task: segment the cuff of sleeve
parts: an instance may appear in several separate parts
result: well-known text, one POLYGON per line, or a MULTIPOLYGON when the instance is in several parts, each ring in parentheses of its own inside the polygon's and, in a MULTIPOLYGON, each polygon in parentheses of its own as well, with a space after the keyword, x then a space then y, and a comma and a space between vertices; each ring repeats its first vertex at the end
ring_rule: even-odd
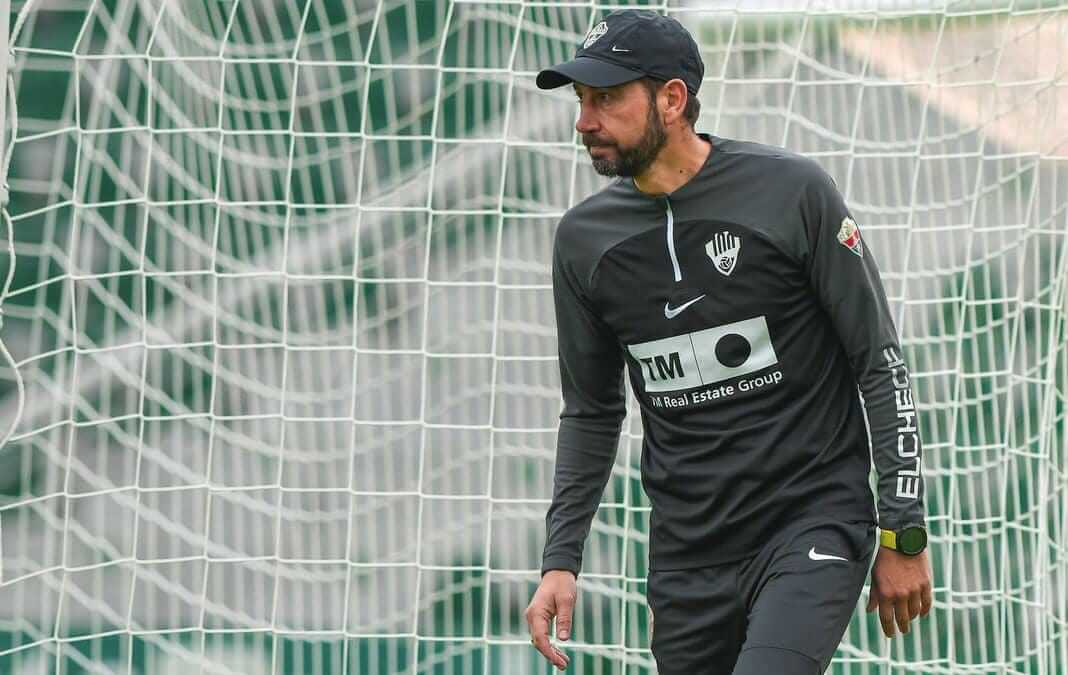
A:
POLYGON ((897 516, 882 518, 879 519, 879 528, 883 530, 897 530, 908 525, 918 525, 927 528, 925 517, 921 514, 916 516, 897 516))
POLYGON ((546 572, 553 570, 563 570, 571 572, 578 579, 581 562, 568 556, 555 555, 544 558, 541 567, 541 575, 544 576, 546 572))

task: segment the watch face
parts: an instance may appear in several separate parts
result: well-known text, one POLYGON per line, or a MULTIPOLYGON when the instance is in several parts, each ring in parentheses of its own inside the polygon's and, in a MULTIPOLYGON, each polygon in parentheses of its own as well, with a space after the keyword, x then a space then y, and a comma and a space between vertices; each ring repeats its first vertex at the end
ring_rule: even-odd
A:
POLYGON ((897 545, 899 550, 903 553, 911 555, 917 554, 925 549, 927 537, 925 528, 919 527, 909 527, 900 531, 897 536, 897 545))

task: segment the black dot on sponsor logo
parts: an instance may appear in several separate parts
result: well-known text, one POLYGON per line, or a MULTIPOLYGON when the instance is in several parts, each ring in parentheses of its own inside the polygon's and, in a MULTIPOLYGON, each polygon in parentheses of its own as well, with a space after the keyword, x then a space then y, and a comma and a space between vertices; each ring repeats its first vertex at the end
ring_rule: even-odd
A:
POLYGON ((715 354, 720 363, 728 367, 737 367, 742 365, 749 357, 751 353, 751 345, 744 337, 738 334, 731 333, 725 335, 720 338, 715 347, 715 354))

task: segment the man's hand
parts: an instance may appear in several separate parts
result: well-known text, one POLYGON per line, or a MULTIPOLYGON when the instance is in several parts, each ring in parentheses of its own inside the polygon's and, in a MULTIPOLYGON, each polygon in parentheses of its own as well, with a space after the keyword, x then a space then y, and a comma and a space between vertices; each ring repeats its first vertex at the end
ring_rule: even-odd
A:
POLYGON ((553 617, 557 617, 557 638, 562 641, 569 640, 572 623, 572 618, 577 596, 577 585, 576 578, 571 572, 563 570, 551 570, 546 572, 525 613, 534 646, 548 661, 561 670, 565 670, 570 658, 551 644, 549 636, 550 627, 553 617))
POLYGON ((915 556, 909 556, 880 545, 871 576, 871 588, 867 610, 870 614, 878 606, 880 622, 887 637, 892 638, 895 634, 895 622, 903 634, 908 633, 910 620, 929 614, 932 604, 932 584, 930 567, 926 550, 915 556))

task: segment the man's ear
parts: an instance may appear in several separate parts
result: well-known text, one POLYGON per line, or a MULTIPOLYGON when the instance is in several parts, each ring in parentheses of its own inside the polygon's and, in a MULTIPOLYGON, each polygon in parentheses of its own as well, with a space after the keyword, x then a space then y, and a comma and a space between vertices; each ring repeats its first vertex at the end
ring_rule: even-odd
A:
POLYGON ((689 94, 685 84, 681 79, 675 78, 665 83, 661 89, 661 93, 663 97, 663 105, 662 112, 665 125, 669 126, 684 118, 685 107, 689 94))

